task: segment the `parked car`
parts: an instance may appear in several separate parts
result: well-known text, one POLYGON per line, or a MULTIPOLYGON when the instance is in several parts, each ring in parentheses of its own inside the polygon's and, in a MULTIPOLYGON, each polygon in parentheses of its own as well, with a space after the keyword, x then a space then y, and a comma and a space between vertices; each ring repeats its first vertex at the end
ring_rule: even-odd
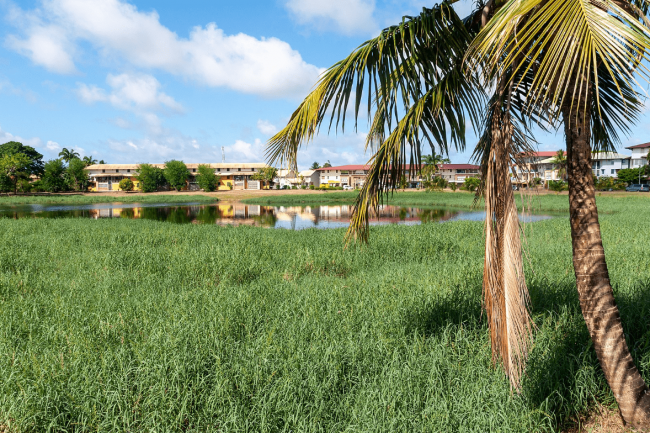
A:
POLYGON ((345 190, 353 190, 354 188, 352 186, 348 185, 344 185, 343 188, 345 190))
POLYGON ((650 185, 646 184, 630 184, 626 189, 626 191, 631 192, 650 192, 650 185))

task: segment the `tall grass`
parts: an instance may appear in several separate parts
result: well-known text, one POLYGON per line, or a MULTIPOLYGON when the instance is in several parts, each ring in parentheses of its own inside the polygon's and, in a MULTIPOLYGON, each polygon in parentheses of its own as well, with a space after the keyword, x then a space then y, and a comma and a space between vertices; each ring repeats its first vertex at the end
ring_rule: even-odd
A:
POLYGON ((4 196, 0 197, 0 206, 8 206, 28 204, 38 204, 42 205, 51 204, 68 204, 72 205, 77 204, 112 203, 172 203, 195 202, 216 202, 220 200, 213 196, 207 196, 199 194, 193 195, 181 194, 177 195, 173 194, 134 195, 126 194, 118 196, 110 196, 101 194, 91 195, 62 195, 40 196, 4 196))
MULTIPOLYGON (((466 192, 397 192, 386 196, 385 203, 395 205, 442 206, 456 208, 470 208, 475 206, 474 194, 466 192)), ((353 204, 358 192, 332 192, 327 194, 295 195, 283 195, 264 197, 258 197, 244 200, 245 203, 256 204, 281 205, 346 204, 353 204)), ((515 198, 519 208, 534 211, 568 211, 569 205, 567 195, 527 193, 529 192, 516 192, 515 198)), ((640 194, 616 195, 598 195, 597 204, 600 212, 609 213, 617 212, 623 209, 637 209, 650 207, 650 194, 640 194)), ((479 202, 478 207, 483 209, 483 203, 479 202)))
MULTIPOLYGON (((0 220, 0 360, 0 421, 19 431, 258 431, 357 432, 558 431, 571 416, 587 411, 595 402, 614 403, 598 364, 581 315, 573 276, 568 218, 557 218, 527 225, 527 275, 537 330, 522 394, 513 396, 501 371, 491 365, 488 333, 481 311, 483 224, 475 222, 372 227, 371 245, 343 249, 343 230, 306 230, 297 232, 254 228, 177 225, 147 221, 105 220, 0 220)), ((646 245, 650 222, 635 216, 650 210, 647 205, 637 214, 625 212, 601 217, 604 240, 612 279, 631 350, 646 380, 650 380, 650 251, 646 245)))

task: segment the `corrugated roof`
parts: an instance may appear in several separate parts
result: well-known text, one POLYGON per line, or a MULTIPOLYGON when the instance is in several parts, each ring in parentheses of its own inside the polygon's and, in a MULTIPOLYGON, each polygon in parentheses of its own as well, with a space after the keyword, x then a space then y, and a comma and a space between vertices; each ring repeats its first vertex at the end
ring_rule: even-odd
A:
POLYGON ((646 148, 650 147, 650 142, 646 143, 640 144, 634 146, 626 147, 626 149, 646 148))
MULTIPOLYGON (((543 152, 539 152, 525 153, 524 156, 533 157, 544 157, 544 158, 556 156, 557 152, 558 151, 541 151, 543 152)), ((564 151, 564 155, 566 155, 566 151, 564 151)))
POLYGON ((613 152, 595 152, 593 153, 592 154, 592 160, 602 160, 623 159, 631 159, 631 156, 620 154, 613 152))
POLYGON ((450 170, 467 169, 473 169, 477 170, 481 167, 477 165, 467 164, 442 164, 437 167, 440 169, 450 170))

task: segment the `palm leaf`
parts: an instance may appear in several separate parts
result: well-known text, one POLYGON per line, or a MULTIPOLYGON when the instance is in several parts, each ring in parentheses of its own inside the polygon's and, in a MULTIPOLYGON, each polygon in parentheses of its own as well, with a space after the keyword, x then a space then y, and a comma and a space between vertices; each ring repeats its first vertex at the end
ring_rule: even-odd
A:
MULTIPOLYGON (((329 127, 344 132, 346 116, 350 100, 354 96, 353 118, 356 130, 363 99, 363 91, 367 92, 367 119, 373 119, 370 137, 377 139, 383 138, 383 131, 392 129, 392 125, 399 123, 402 114, 408 112, 412 105, 449 73, 463 56, 471 38, 463 22, 447 2, 430 9, 425 9, 418 17, 405 17, 400 25, 385 29, 379 36, 364 43, 348 57, 334 65, 325 72, 314 89, 293 114, 287 126, 268 141, 267 158, 271 163, 289 164, 295 168, 297 152, 301 145, 312 140, 324 121, 329 117, 329 127)), ((454 131, 451 137, 453 145, 464 145, 464 123, 456 122, 449 127, 454 131)), ((468 102, 468 115, 476 119, 478 111, 468 102)), ((447 144, 447 135, 438 137, 447 144)))
MULTIPOLYGON (((527 103, 529 107, 557 107, 551 110, 552 120, 558 120, 559 108, 568 103, 571 110, 593 108, 588 105, 590 88, 595 91, 595 107, 600 117, 605 110, 609 120, 595 126, 611 134, 616 117, 629 121, 634 119, 636 108, 627 104, 636 98, 629 94, 639 85, 635 77, 640 76, 647 80, 650 72, 644 63, 648 58, 647 52, 650 47, 650 40, 645 22, 633 12, 640 9, 627 8, 609 0, 510 0, 495 16, 481 32, 472 45, 469 56, 474 62, 483 61, 493 70, 503 71, 511 67, 535 72, 527 103), (614 89, 618 96, 618 102, 614 103, 612 97, 614 89), (526 61, 518 62, 523 57, 526 61)), ((608 142, 602 133, 597 141, 601 144, 608 142)))

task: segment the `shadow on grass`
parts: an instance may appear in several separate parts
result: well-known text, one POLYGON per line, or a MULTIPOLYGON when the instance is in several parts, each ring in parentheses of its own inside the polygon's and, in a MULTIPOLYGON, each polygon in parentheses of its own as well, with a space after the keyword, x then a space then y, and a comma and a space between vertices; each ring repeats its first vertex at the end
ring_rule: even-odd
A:
MULTIPOLYGON (((537 326, 527 365, 526 374, 523 384, 522 397, 526 399, 531 410, 544 412, 558 428, 591 410, 597 404, 608 406, 614 405, 615 401, 602 372, 581 312, 575 283, 558 285, 550 282, 539 282, 530 285, 533 318, 537 326)), ((454 291, 449 295, 419 306, 403 318, 406 332, 429 337, 450 326, 462 326, 466 329, 479 331, 486 326, 485 316, 481 310, 480 287, 454 291)), ((635 361, 646 381, 650 383, 650 279, 624 291, 615 289, 615 296, 621 315, 628 345, 635 361)))

